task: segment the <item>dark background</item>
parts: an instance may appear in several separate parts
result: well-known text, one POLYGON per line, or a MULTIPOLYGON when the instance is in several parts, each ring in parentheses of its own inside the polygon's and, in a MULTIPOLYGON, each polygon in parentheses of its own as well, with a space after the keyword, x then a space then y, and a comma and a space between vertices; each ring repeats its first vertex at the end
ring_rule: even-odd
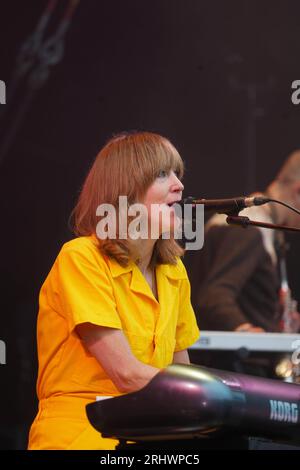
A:
MULTIPOLYGON (((291 103, 291 82, 300 78, 299 1, 221 0, 86 0, 80 2, 65 38, 65 53, 61 62, 50 68, 48 79, 41 88, 31 93, 27 75, 21 79, 18 91, 10 102, 9 93, 13 79, 16 57, 24 41, 33 32, 48 0, 6 0, 1 3, 0 54, 0 79, 7 83, 7 105, 0 105, 0 153, 3 157, 0 168, 1 234, 0 299, 0 339, 6 342, 7 365, 0 365, 0 448, 26 448, 28 428, 36 412, 35 384, 36 376, 36 360, 35 329, 39 289, 62 244, 73 236, 68 228, 68 218, 88 168, 99 149, 112 134, 123 130, 142 129, 157 132, 169 138, 179 150, 186 163, 185 194, 201 197, 227 197, 244 194, 256 189, 262 189, 271 180, 290 151, 300 147, 300 107, 291 103), (3 147, 11 134, 10 144, 4 155, 3 147), (24 105, 24 115, 18 114, 24 105), (17 131, 11 135, 13 124, 17 131)), ((299 239, 293 235, 288 262, 291 287, 300 301, 300 284, 298 280, 299 239)), ((55 30, 68 0, 60 0, 45 33, 48 38, 55 30)), ((186 257, 189 266, 192 253, 186 257)))

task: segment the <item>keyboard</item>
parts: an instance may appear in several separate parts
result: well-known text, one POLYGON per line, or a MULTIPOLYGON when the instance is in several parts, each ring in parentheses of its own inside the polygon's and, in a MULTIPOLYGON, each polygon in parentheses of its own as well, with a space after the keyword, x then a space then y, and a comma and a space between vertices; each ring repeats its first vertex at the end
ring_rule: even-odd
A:
POLYGON ((202 331, 199 340, 188 349, 217 350, 235 350, 243 348, 251 351, 288 352, 299 350, 299 359, 300 357, 300 334, 274 333, 259 333, 237 332, 213 331, 202 331))

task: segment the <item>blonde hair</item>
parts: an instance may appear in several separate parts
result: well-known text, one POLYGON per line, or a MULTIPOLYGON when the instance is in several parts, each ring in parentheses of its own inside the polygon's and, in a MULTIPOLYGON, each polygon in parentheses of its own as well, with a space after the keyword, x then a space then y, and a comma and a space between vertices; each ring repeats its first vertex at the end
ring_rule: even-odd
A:
MULTIPOLYGON (((90 170, 84 183, 76 206, 73 212, 73 229, 75 234, 79 236, 88 236, 96 233, 96 226, 98 222, 96 214, 96 210, 99 205, 105 203, 112 204, 117 210, 120 195, 127 196, 129 204, 141 201, 147 190, 156 178, 161 170, 167 171, 174 170, 182 177, 184 169, 183 162, 175 147, 165 137, 149 132, 136 132, 132 133, 122 133, 110 139, 98 154, 90 170)), ((126 266, 131 258, 136 261, 135 255, 126 240, 116 239, 99 240, 99 247, 102 253, 116 259, 121 265, 126 266)), ((184 251, 172 237, 168 239, 159 238, 155 244, 152 263, 175 264, 177 256, 182 256, 184 251)))

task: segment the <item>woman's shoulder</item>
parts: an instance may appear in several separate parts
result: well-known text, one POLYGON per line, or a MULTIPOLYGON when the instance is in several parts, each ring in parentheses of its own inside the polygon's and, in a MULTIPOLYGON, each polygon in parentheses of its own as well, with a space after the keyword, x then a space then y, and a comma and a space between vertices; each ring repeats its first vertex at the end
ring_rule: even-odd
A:
POLYGON ((104 257, 99 248, 98 242, 96 237, 92 236, 82 236, 73 239, 65 243, 62 247, 58 257, 60 258, 68 256, 69 257, 77 257, 95 259, 99 262, 105 262, 104 257))
POLYGON ((94 249, 98 249, 97 246, 97 239, 93 236, 82 236, 69 240, 68 242, 64 243, 62 247, 62 251, 74 250, 76 250, 74 251, 88 249, 86 250, 94 249))
POLYGON ((187 278, 187 274, 186 269, 182 261, 179 257, 176 257, 176 264, 165 264, 161 265, 161 269, 163 273, 167 276, 171 278, 178 279, 185 279, 187 278))

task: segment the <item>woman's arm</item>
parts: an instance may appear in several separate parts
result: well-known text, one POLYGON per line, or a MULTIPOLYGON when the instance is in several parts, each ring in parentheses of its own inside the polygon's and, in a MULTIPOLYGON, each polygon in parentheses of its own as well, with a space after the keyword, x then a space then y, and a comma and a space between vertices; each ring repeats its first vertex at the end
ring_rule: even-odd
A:
POLYGON ((133 355, 128 342, 122 330, 112 328, 96 326, 90 323, 84 323, 77 326, 76 330, 89 352, 94 356, 120 392, 127 393, 142 389, 160 370, 141 362, 133 355))
POLYGON ((173 363, 176 364, 190 364, 190 360, 189 357, 188 352, 185 348, 185 350, 174 352, 173 359, 173 363))

